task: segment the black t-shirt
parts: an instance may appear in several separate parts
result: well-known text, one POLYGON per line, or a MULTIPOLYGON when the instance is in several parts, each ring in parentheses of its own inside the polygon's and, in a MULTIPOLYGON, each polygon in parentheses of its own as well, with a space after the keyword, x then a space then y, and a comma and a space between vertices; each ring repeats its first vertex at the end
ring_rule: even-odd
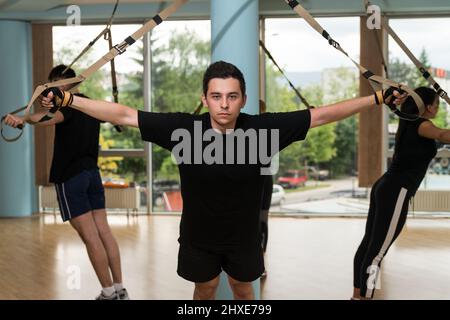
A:
POLYGON ((261 208, 263 210, 269 210, 271 205, 272 196, 273 188, 273 177, 270 175, 264 176, 263 187, 262 201, 261 208))
POLYGON ((259 115, 240 114, 236 122, 235 133, 239 129, 257 134, 258 143, 249 143, 249 138, 245 144, 246 159, 245 164, 238 164, 238 142, 235 146, 234 153, 224 149, 223 155, 214 152, 218 159, 223 159, 223 163, 207 163, 202 158, 199 164, 198 159, 209 152, 212 145, 222 137, 222 146, 226 146, 226 138, 230 136, 219 133, 208 141, 203 135, 212 131, 209 113, 194 115, 183 113, 152 113, 139 111, 138 118, 142 139, 159 145, 175 154, 181 142, 190 140, 187 138, 171 140, 173 131, 178 137, 184 134, 191 136, 190 151, 180 153, 191 159, 191 163, 185 161, 179 165, 183 206, 179 242, 209 248, 243 246, 260 246, 260 227, 259 218, 261 206, 263 180, 266 176, 261 174, 261 167, 268 162, 262 161, 259 152, 257 163, 251 162, 250 150, 256 152, 252 147, 260 144, 270 150, 269 144, 275 140, 262 138, 266 132, 268 136, 272 136, 273 130, 269 133, 268 129, 277 129, 279 136, 279 151, 293 142, 305 139, 310 125, 310 111, 305 110, 285 113, 266 113, 259 115))
POLYGON ((423 137, 418 134, 418 128, 423 122, 428 120, 422 118, 416 121, 407 121, 400 119, 399 129, 401 135, 396 143, 392 162, 387 172, 388 175, 394 175, 401 178, 412 194, 416 192, 427 171, 430 162, 437 153, 437 149, 435 140, 423 137))
POLYGON ((100 121, 77 110, 69 107, 59 109, 64 117, 64 121, 55 125, 54 150, 50 174, 50 182, 55 183, 62 183, 86 169, 93 169, 98 168, 97 166, 99 147, 99 139, 100 121))

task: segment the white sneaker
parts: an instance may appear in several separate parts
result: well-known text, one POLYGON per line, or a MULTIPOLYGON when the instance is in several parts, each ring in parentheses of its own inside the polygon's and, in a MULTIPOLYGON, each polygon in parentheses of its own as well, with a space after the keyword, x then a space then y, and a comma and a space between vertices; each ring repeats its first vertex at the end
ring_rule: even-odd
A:
POLYGON ((115 291, 112 295, 108 296, 104 295, 103 291, 102 293, 101 291, 100 295, 97 296, 95 300, 119 300, 119 296, 115 291))
POLYGON ((118 291, 117 290, 117 295, 119 300, 130 300, 127 290, 124 288, 122 289, 118 291))

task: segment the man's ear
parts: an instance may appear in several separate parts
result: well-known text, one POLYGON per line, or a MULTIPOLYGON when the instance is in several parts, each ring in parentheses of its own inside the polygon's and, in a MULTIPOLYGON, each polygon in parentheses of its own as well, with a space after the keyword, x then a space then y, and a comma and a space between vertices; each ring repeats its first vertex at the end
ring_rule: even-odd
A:
POLYGON ((202 102, 204 107, 208 108, 207 99, 206 101, 206 96, 203 94, 202 93, 201 100, 202 102))
POLYGON ((247 95, 244 95, 243 98, 243 102, 240 109, 244 108, 245 105, 247 101, 247 95))

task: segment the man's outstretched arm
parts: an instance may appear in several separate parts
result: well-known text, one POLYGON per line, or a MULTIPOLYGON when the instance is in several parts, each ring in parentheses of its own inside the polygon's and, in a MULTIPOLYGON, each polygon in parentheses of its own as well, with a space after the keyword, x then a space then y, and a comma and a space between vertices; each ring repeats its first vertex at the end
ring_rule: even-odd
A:
MULTIPOLYGON (((344 119, 369 108, 371 106, 381 108, 381 100, 385 100, 385 95, 378 93, 379 100, 378 102, 374 95, 366 96, 352 99, 321 107, 313 109, 311 109, 311 121, 310 128, 316 127, 344 119)), ((400 105, 406 100, 407 94, 401 94, 397 91, 394 90, 392 94, 394 95, 392 103, 396 105, 400 105)))
MULTIPOLYGON (((119 125, 125 126, 138 127, 138 116, 137 110, 121 104, 97 100, 93 100, 73 95, 73 100, 70 105, 60 105, 63 107, 71 107, 102 121, 113 123, 119 125)), ((51 100, 55 99, 54 92, 56 92, 60 99, 57 99, 60 103, 70 99, 63 99, 60 95, 72 94, 71 93, 53 90, 53 92, 49 92, 45 98, 43 96, 42 105, 50 109, 53 105, 51 100)))

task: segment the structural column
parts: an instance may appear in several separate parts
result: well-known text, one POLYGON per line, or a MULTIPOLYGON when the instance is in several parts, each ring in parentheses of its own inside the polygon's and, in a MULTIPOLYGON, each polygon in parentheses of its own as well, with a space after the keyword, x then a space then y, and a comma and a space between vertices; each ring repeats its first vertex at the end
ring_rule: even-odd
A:
MULTIPOLYGON (((53 67, 53 51, 52 24, 32 24, 32 41, 33 63, 33 88, 36 88, 37 86, 48 82, 48 75, 53 67)), ((49 185, 50 170, 53 154, 54 138, 55 126, 34 126, 35 152, 35 172, 36 185, 49 185)))
POLYGON ((258 0, 211 0, 211 20, 212 62, 223 60, 234 64, 243 72, 246 82, 248 100, 243 112, 251 114, 255 114, 259 112, 259 28, 258 9, 259 10, 258 0))
MULTIPOLYGON (((10 143, 0 140, 0 217, 13 217, 28 216, 37 211, 37 203, 34 178, 34 155, 33 128, 26 124, 22 137, 18 141, 10 143)), ((0 114, 3 115, 27 104, 31 96, 32 80, 32 54, 31 27, 30 23, 15 21, 0 21, 0 70, 0 94, 1 98, 0 109, 0 114)))
MULTIPOLYGON (((358 159, 359 187, 371 187, 376 180, 381 176, 385 169, 385 154, 386 116, 386 107, 378 108, 371 108, 360 113, 359 120, 359 138, 358 159)), ((376 30, 370 29, 366 25, 367 17, 361 17, 360 24, 360 58, 361 64, 373 72, 378 75, 384 75, 382 55, 385 50, 385 38, 384 33, 381 29, 376 30)), ((364 77, 360 76, 360 96, 372 95, 373 91, 368 81, 364 77)))
MULTIPOLYGON (((250 114, 257 114, 259 110, 259 0, 211 0, 211 10, 212 62, 222 60, 234 64, 243 72, 246 82, 247 103, 242 112, 250 114)), ((217 299, 233 299, 232 293, 229 287, 226 275, 222 272, 221 281, 217 295, 217 299)), ((256 298, 260 299, 260 281, 256 280, 253 284, 256 298)))

